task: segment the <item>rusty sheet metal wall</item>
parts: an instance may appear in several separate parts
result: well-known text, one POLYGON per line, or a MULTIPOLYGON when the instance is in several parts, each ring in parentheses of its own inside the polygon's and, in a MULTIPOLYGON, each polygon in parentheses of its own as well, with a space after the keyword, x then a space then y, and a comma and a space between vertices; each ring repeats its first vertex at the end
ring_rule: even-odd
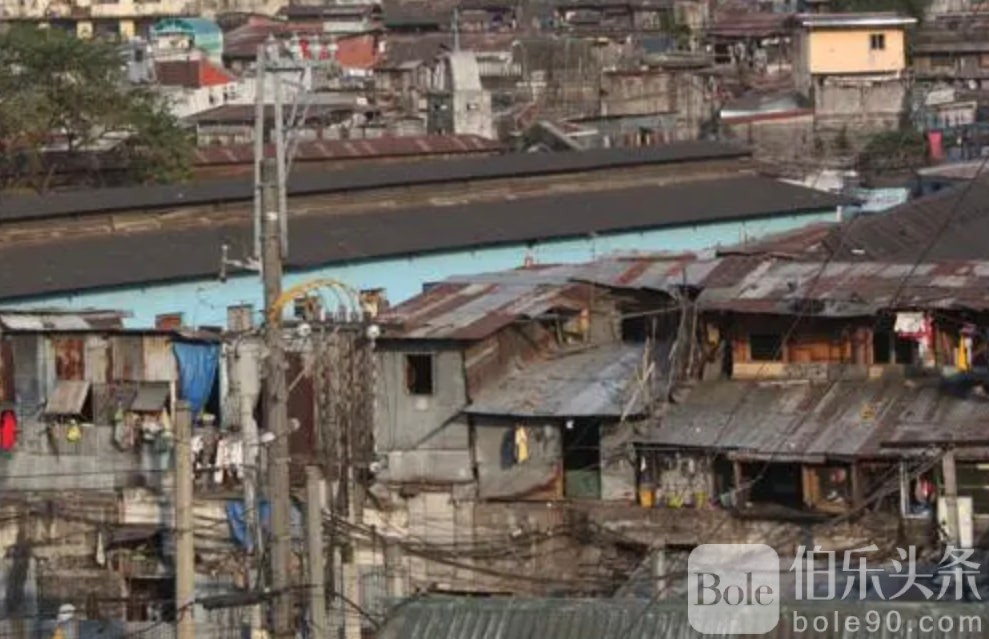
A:
POLYGON ((41 349, 42 344, 41 339, 38 335, 20 334, 7 336, 4 341, 11 345, 13 359, 15 391, 20 411, 24 414, 33 414, 43 403, 46 385, 46 374, 44 368, 45 359, 41 349))
POLYGON ((116 336, 111 338, 112 379, 118 381, 142 381, 144 373, 143 340, 138 336, 116 336))
POLYGON ((15 401, 15 376, 14 357, 12 345, 7 340, 0 343, 0 402, 9 403, 15 401))
POLYGON ((465 361, 467 392, 469 397, 473 397, 487 384, 499 378, 518 365, 536 359, 541 351, 550 346, 554 341, 553 335, 536 322, 531 322, 525 325, 509 327, 484 340, 471 345, 465 353, 465 361))
POLYGON ((172 350, 172 342, 170 336, 156 335, 147 335, 142 338, 144 372, 143 381, 154 382, 168 382, 177 381, 178 377, 177 363, 172 350))
POLYGON ((94 425, 113 425, 118 406, 126 407, 131 405, 138 392, 138 384, 133 382, 120 382, 108 384, 102 383, 93 385, 92 393, 94 425))
POLYGON ((110 356, 109 341, 104 337, 96 335, 86 336, 84 349, 85 363, 85 379, 95 384, 106 383, 110 378, 110 356))
POLYGON ((52 337, 49 341, 54 363, 55 380, 83 380, 85 376, 85 342, 83 338, 75 337, 52 337))

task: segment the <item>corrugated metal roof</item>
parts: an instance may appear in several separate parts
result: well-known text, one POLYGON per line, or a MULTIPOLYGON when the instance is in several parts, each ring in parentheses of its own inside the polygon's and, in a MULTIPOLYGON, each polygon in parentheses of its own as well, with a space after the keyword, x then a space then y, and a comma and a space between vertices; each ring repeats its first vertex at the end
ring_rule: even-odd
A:
POLYGON ((856 12, 854 13, 810 14, 798 16, 799 23, 806 28, 837 28, 884 27, 909 26, 917 23, 917 18, 902 16, 894 12, 856 12))
POLYGON ((60 380, 56 384, 54 389, 47 402, 45 412, 49 415, 61 415, 68 416, 81 414, 90 390, 90 381, 78 381, 60 380))
POLYGON ((867 316, 884 309, 989 309, 989 261, 953 261, 917 264, 874 262, 832 262, 823 266, 816 262, 765 261, 736 282, 720 288, 708 285, 698 298, 704 309, 757 313, 788 314, 801 313, 836 317, 867 316))
POLYGON ((130 406, 130 411, 141 412, 157 412, 163 409, 169 397, 170 391, 168 384, 141 384, 135 397, 130 406))
POLYGON ((647 358, 641 345, 614 344, 568 353, 564 352, 543 361, 529 365, 496 384, 485 387, 464 411, 471 414, 504 415, 522 417, 579 417, 635 415, 643 414, 647 408, 648 392, 639 388, 640 369, 647 358))
POLYGON ((918 448, 957 429, 982 428, 989 420, 989 399, 971 392, 963 386, 946 386, 942 380, 890 378, 879 380, 853 380, 828 382, 792 381, 722 381, 701 383, 693 389, 685 401, 671 405, 658 426, 645 440, 655 444, 684 448, 714 449, 754 457, 771 456, 776 459, 878 457, 900 455, 905 451, 888 446, 893 442, 918 442, 918 448), (908 435, 923 431, 925 439, 908 435))
MULTIPOLYGON (((694 639, 702 636, 690 626, 687 607, 683 602, 659 603, 637 599, 583 599, 451 598, 433 597, 415 599, 396 607, 378 633, 379 639, 694 639)), ((897 624, 879 624, 882 628, 867 634, 876 639, 892 639, 904 636, 903 628, 911 628, 910 636, 920 639, 950 639, 973 636, 970 631, 958 629, 952 632, 921 632, 919 622, 922 617, 960 619, 964 616, 979 617, 983 628, 989 621, 984 605, 939 602, 935 603, 878 602, 842 603, 827 601, 781 606, 781 623, 763 637, 774 639, 795 636, 789 620, 795 610, 807 618, 838 615, 843 619, 853 616, 864 620, 867 611, 874 609, 882 620, 896 614, 897 624)), ((854 635, 846 633, 843 624, 832 624, 829 631, 810 633, 817 639, 837 639, 854 635)), ((723 636, 737 636, 726 618, 723 636)))
MULTIPOLYGON (((294 157, 296 161, 317 161, 369 159, 402 156, 420 156, 442 154, 465 154, 501 151, 503 147, 500 143, 475 135, 436 135, 371 138, 367 139, 303 141, 297 146, 294 157)), ((236 164, 254 164, 254 148, 252 144, 245 145, 209 146, 197 148, 194 153, 193 162, 198 166, 236 164)), ((274 147, 269 144, 265 152, 270 156, 274 156, 274 147)))
POLYGON ((506 284, 488 283, 442 283, 430 287, 421 295, 392 309, 378 318, 381 324, 390 327, 385 334, 386 338, 472 340, 482 339, 519 319, 537 317, 553 309, 567 309, 578 310, 581 306, 574 296, 580 287, 570 285, 561 286, 521 283, 506 284))
POLYGON ((879 215, 857 217, 835 228, 826 245, 838 260, 885 260, 912 263, 923 253, 929 261, 944 260, 987 259, 986 239, 989 235, 989 172, 983 172, 983 177, 908 202, 879 215))
POLYGON ((114 311, 72 312, 41 311, 33 312, 1 311, 0 316, 0 327, 8 331, 35 332, 51 332, 78 331, 122 328, 123 313, 114 311))

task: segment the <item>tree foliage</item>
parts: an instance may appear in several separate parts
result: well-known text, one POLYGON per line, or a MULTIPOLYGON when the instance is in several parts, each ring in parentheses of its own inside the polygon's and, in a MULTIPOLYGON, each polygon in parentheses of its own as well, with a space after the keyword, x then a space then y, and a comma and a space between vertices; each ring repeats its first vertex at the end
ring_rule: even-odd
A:
POLYGON ((27 184, 40 191, 46 190, 59 162, 78 166, 82 157, 109 148, 114 162, 122 163, 130 180, 140 183, 177 181, 187 176, 193 146, 190 137, 168 110, 165 101, 147 88, 128 84, 121 55, 115 46, 101 41, 78 39, 61 30, 15 27, 0 33, 0 169, 8 185, 27 184))
POLYGON ((923 134, 913 129, 903 129, 895 131, 884 132, 871 137, 857 158, 857 168, 864 173, 873 174, 917 168, 926 165, 927 147, 926 140, 923 134))

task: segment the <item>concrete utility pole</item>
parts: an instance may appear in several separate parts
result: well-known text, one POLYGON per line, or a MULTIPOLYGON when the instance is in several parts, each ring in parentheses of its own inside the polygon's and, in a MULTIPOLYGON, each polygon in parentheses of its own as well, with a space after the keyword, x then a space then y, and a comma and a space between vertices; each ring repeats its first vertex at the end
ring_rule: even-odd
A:
POLYGON ((195 633, 194 615, 195 587, 193 501, 193 477, 191 443, 191 416, 189 404, 183 399, 176 403, 175 417, 176 453, 174 486, 176 517, 176 606, 178 610, 177 639, 194 639, 195 633))
POLYGON ((331 633, 328 625, 325 589, 325 563, 323 537, 322 513, 323 497, 322 484, 323 476, 319 467, 311 466, 306 468, 307 486, 307 552, 309 563, 308 583, 310 618, 312 625, 312 636, 319 638, 329 637, 331 633))
POLYGON ((287 408, 286 367, 282 330, 281 311, 275 304, 281 294, 282 265, 280 212, 278 205, 278 169, 274 160, 267 158, 262 161, 262 265, 264 286, 266 326, 265 339, 267 348, 265 396, 266 425, 273 437, 269 454, 268 498, 271 506, 271 571, 272 575, 274 636, 278 639, 294 636, 289 576, 291 553, 291 542, 288 427, 287 408))
POLYGON ((263 213, 261 186, 262 182, 261 167, 264 156, 265 130, 265 98, 266 68, 265 47, 262 45, 257 48, 255 100, 254 150, 255 164, 254 181, 255 185, 253 227, 254 231, 254 247, 252 257, 259 258, 261 251, 261 220, 263 213))

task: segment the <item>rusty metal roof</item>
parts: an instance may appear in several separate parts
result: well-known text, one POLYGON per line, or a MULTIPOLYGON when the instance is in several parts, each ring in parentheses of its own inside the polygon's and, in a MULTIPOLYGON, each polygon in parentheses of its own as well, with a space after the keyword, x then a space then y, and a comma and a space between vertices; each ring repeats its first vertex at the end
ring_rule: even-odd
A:
POLYGON ((452 277, 445 282, 493 283, 562 284, 573 282, 585 282, 618 289, 645 289, 659 291, 667 291, 680 287, 698 287, 719 267, 722 260, 714 259, 713 253, 657 253, 616 254, 585 263, 539 265, 503 271, 452 277))
POLYGON ((124 313, 115 311, 86 311, 70 312, 50 311, 22 312, 11 310, 1 310, 0 315, 0 328, 12 332, 56 332, 117 329, 123 328, 124 313))
POLYGON ((90 381, 80 381, 60 380, 56 384, 54 389, 46 404, 45 413, 49 415, 67 416, 78 415, 82 413, 90 388, 90 381))
MULTIPOLYGON (((460 134, 456 135, 432 135, 401 137, 391 137, 345 140, 327 140, 305 141, 298 144, 294 157, 297 162, 368 159, 404 156, 417 156, 484 153, 493 153, 504 149, 500 143, 476 135, 460 134)), ((241 164, 254 164, 254 146, 248 145, 209 146, 196 148, 192 161, 198 166, 241 164)), ((274 156, 274 145, 267 145, 266 155, 274 156)))
POLYGON ((720 11, 713 22, 704 32, 709 36, 727 38, 758 37, 768 37, 786 35, 793 31, 793 14, 783 13, 770 13, 734 10, 720 11))
POLYGON ((892 448, 891 442, 917 442, 916 451, 958 429, 980 429, 984 434, 989 420, 989 399, 967 387, 933 378, 887 378, 875 380, 851 379, 827 382, 795 381, 717 381, 698 384, 683 402, 671 405, 659 424, 646 439, 653 444, 683 448, 712 449, 752 458, 788 459, 886 457, 904 454, 904 447, 892 448), (915 433, 926 433, 923 439, 915 433))
POLYGON ((975 261, 951 261, 917 264, 877 262, 832 262, 822 266, 821 262, 803 262, 764 260, 733 284, 730 280, 720 287, 708 283, 699 298, 704 309, 754 313, 818 315, 836 317, 869 316, 881 310, 932 309, 957 309, 980 310, 989 309, 989 262, 975 261))
POLYGON ((648 394, 641 391, 639 382, 640 372, 649 362, 642 346, 618 343, 570 352, 563 352, 513 373, 498 383, 485 387, 465 410, 469 414, 523 417, 617 417, 624 415, 635 416, 645 413, 648 394))
POLYGON ((379 317, 380 323, 386 327, 384 338, 450 340, 480 340, 519 319, 538 317, 554 309, 579 310, 582 305, 578 298, 580 287, 573 285, 554 285, 526 283, 499 284, 495 283, 442 283, 430 287, 421 295, 395 307, 379 317))

